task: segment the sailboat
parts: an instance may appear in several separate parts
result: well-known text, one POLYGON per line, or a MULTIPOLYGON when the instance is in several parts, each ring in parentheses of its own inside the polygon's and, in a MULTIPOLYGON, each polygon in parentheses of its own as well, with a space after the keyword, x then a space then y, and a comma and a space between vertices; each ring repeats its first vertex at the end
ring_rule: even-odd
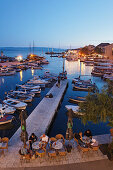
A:
POLYGON ((34 53, 34 40, 33 42, 33 53, 31 53, 31 46, 30 49, 30 53, 27 57, 27 59, 35 61, 37 61, 45 59, 44 57, 39 56, 35 54, 34 53))

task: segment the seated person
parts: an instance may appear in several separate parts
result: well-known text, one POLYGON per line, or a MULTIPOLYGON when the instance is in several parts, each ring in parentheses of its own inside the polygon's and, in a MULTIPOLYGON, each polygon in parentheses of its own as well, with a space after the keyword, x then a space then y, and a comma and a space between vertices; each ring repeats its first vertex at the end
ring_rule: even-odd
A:
POLYGON ((49 139, 49 137, 47 135, 43 134, 40 138, 42 142, 46 142, 47 143, 49 139))
POLYGON ((29 143, 31 151, 32 149, 32 144, 36 141, 37 141, 38 138, 37 137, 33 132, 29 138, 29 143))
POLYGON ((88 138, 92 139, 92 134, 90 130, 89 129, 84 132, 84 136, 88 137, 88 138))
POLYGON ((78 140, 78 144, 82 147, 88 148, 86 147, 88 147, 86 143, 82 141, 82 132, 78 132, 80 133, 75 133, 75 136, 74 137, 78 140))
POLYGON ((88 148, 88 145, 85 143, 80 139, 78 139, 78 143, 81 147, 88 148))

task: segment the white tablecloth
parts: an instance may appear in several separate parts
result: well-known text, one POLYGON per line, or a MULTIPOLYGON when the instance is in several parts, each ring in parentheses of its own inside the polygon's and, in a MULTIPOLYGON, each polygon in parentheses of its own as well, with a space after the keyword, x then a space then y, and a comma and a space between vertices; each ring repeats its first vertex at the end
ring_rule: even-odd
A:
POLYGON ((59 149, 62 149, 63 145, 62 142, 58 141, 57 141, 52 144, 52 148, 57 149, 55 150, 59 149))
POLYGON ((33 143, 32 146, 33 149, 40 149, 42 144, 40 141, 37 141, 33 143))

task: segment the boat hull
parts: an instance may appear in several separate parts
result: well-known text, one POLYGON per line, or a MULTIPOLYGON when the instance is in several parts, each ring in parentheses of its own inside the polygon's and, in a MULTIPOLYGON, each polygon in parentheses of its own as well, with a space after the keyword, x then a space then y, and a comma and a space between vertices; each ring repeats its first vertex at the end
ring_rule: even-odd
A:
POLYGON ((0 118, 0 125, 7 124, 7 123, 11 123, 14 118, 14 116, 10 115, 6 115, 2 118, 0 118))

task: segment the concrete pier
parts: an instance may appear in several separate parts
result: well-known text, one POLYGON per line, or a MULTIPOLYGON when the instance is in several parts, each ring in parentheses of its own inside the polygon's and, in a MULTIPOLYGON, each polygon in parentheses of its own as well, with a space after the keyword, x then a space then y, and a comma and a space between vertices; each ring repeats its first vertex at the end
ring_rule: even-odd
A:
MULTIPOLYGON (((28 135, 31 135, 31 133, 35 133, 38 137, 39 136, 47 131, 52 121, 53 117, 54 117, 58 107, 61 102, 63 96, 67 87, 68 81, 66 80, 62 80, 60 84, 60 88, 59 89, 56 85, 56 82, 55 84, 47 94, 53 93, 53 98, 48 98, 44 97, 42 100, 33 111, 27 119, 26 122, 27 129, 28 135)), ((21 143, 20 138, 21 128, 19 128, 15 134, 14 134, 10 140, 10 145, 12 145, 12 147, 19 145, 20 147, 21 143)))

